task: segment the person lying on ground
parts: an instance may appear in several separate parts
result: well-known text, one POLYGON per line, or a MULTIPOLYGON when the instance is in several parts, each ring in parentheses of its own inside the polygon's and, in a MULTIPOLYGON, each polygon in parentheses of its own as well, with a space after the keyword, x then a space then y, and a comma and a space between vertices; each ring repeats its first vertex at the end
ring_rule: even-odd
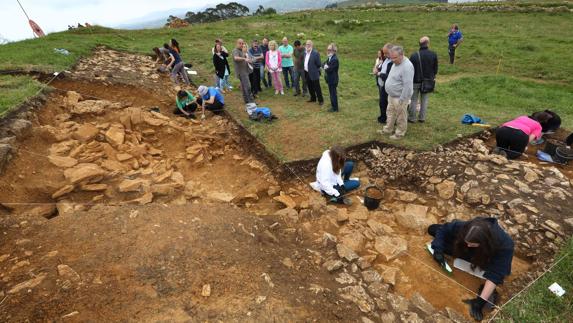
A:
POLYGON ((515 159, 521 156, 525 151, 530 142, 540 139, 542 135, 542 128, 541 124, 547 122, 552 116, 546 112, 537 112, 530 116, 521 116, 504 124, 496 130, 496 147, 493 152, 499 154, 506 156, 509 159, 515 159))
POLYGON ((354 162, 346 159, 346 154, 344 149, 338 146, 334 146, 329 150, 324 151, 320 160, 317 166, 316 175, 316 183, 313 183, 313 187, 316 185, 321 192, 329 201, 334 203, 350 205, 352 201, 348 198, 344 197, 345 194, 360 187, 360 181, 357 179, 349 179, 354 167, 354 162))
POLYGON ((428 233, 435 238, 431 245, 434 251, 433 258, 443 267, 445 263, 445 254, 468 261, 472 264, 472 270, 478 267, 486 272, 482 275, 486 280, 480 295, 474 299, 463 301, 470 305, 470 315, 478 321, 483 319, 483 307, 492 297, 497 285, 502 284, 506 276, 510 275, 514 249, 514 243, 510 236, 501 228, 495 218, 478 217, 470 221, 461 221, 457 220, 443 224, 433 224, 428 227, 428 233))
POLYGON ((204 118, 204 113, 206 109, 216 114, 218 114, 222 112, 224 108, 224 98, 221 92, 217 88, 213 87, 209 87, 202 85, 198 87, 198 92, 201 97, 202 101, 202 118, 204 118))
POLYGON ((179 90, 176 96, 176 107, 173 113, 177 115, 184 116, 188 118, 195 119, 195 112, 200 104, 202 106, 202 102, 201 98, 195 98, 191 92, 183 90, 179 90))

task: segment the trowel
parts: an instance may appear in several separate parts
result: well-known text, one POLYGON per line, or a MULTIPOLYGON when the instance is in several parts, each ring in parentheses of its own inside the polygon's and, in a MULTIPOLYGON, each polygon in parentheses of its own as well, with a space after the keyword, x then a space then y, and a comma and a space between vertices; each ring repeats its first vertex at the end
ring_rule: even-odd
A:
MULTIPOLYGON (((445 270, 447 273, 451 275, 453 273, 452 268, 448 265, 447 261, 445 261, 443 266, 441 266, 443 270, 445 270)), ((429 242, 426 246, 426 248, 428 251, 432 256, 434 255, 434 251, 429 242)))

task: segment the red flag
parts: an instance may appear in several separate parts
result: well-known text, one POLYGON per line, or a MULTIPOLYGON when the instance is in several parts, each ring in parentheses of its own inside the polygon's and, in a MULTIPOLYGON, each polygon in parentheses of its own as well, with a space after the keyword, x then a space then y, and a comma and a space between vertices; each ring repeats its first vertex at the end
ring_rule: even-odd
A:
POLYGON ((45 36, 45 34, 38 24, 32 20, 30 18, 29 23, 29 24, 33 31, 36 36, 37 34, 37 37, 41 37, 45 36))

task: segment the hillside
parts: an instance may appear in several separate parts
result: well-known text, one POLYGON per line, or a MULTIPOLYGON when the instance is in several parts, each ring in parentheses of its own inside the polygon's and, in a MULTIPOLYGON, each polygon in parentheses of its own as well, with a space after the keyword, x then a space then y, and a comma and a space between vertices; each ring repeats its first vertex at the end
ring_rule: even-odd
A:
MULTIPOLYGON (((200 72, 199 81, 212 82, 211 39, 222 38, 230 48, 238 37, 249 39, 267 37, 280 40, 284 34, 292 39, 302 32, 303 38, 312 38, 323 55, 327 44, 334 41, 339 45, 341 62, 341 80, 339 94, 345 107, 340 114, 347 122, 337 122, 335 116, 326 116, 320 122, 312 111, 294 109, 298 102, 291 95, 277 102, 270 96, 261 96, 262 104, 268 104, 280 115, 289 115, 297 132, 309 127, 318 131, 311 145, 301 144, 297 150, 286 149, 282 141, 285 136, 281 131, 269 131, 269 127, 253 124, 243 119, 257 136, 283 160, 293 160, 315 156, 323 149, 334 143, 346 145, 380 139, 376 132, 378 125, 369 121, 376 118, 377 90, 369 75, 377 50, 386 42, 403 44, 408 55, 416 50, 419 37, 427 34, 432 40, 431 47, 436 51, 442 62, 438 78, 439 86, 431 101, 433 116, 427 124, 411 128, 412 136, 403 141, 402 145, 418 149, 430 149, 457 136, 477 132, 479 128, 460 125, 459 120, 464 113, 474 113, 494 125, 520 114, 529 113, 544 108, 552 108, 565 116, 573 113, 571 92, 573 62, 569 60, 554 60, 549 57, 567 57, 572 36, 568 31, 573 28, 571 13, 559 12, 476 12, 438 11, 420 12, 423 7, 415 6, 413 12, 403 11, 407 7, 366 9, 310 11, 264 17, 249 17, 173 30, 166 29, 131 31, 122 31, 100 28, 52 34, 45 39, 20 42, 6 45, 0 56, 0 69, 17 68, 51 71, 69 68, 79 57, 87 55, 97 43, 121 50, 143 53, 173 37, 182 44, 184 59, 193 63, 200 72), (458 62, 453 66, 446 63, 447 49, 445 36, 452 21, 459 23, 466 39, 458 53, 458 62), (320 129, 310 126, 318 122, 324 126, 334 122, 340 129, 326 136, 319 135, 320 129), (73 48, 69 57, 52 53, 53 48, 73 48)), ((573 118, 564 118, 564 127, 573 128, 573 118)), ((245 117, 238 106, 237 117, 245 117)))

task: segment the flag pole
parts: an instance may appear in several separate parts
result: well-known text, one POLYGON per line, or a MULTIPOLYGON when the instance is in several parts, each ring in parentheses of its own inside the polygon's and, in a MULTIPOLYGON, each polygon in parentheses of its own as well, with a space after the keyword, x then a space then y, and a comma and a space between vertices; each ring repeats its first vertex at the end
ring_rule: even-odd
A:
MULTIPOLYGON (((21 4, 19 0, 16 0, 23 12, 28 20, 29 23, 30 19, 27 13, 21 4)), ((33 31, 33 35, 35 39, 37 37, 35 33, 33 31)))

